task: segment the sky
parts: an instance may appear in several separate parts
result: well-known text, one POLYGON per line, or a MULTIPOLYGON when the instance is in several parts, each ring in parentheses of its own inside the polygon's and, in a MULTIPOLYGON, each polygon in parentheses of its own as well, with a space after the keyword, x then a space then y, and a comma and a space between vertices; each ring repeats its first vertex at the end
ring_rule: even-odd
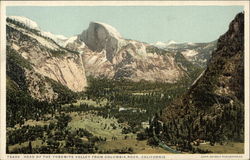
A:
POLYGON ((24 16, 36 22, 43 31, 48 31, 57 34, 65 35, 66 37, 70 37, 79 34, 84 30, 88 28, 89 22, 96 21, 106 23, 114 27, 124 38, 138 40, 143 42, 152 43, 159 41, 166 42, 170 40, 173 40, 177 42, 209 42, 218 39, 220 35, 224 34, 228 29, 229 24, 238 13, 243 11, 243 6, 52 6, 13 6, 7 7, 6 16, 24 16))

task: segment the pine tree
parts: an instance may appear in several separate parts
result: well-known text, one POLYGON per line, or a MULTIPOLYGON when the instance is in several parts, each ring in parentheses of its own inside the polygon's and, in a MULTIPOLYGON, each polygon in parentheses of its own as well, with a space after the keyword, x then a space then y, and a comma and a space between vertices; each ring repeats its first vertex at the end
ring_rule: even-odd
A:
POLYGON ((29 148, 28 146, 29 150, 29 153, 32 154, 32 144, 30 140, 29 142, 29 148))

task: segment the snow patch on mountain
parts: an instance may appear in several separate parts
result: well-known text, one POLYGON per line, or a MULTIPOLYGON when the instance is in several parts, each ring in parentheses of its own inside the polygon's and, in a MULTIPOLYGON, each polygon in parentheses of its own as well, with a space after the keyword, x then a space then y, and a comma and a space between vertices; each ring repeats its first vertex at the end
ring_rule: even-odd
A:
POLYGON ((81 42, 79 38, 78 40, 78 36, 74 36, 69 38, 63 43, 65 44, 61 45, 66 48, 70 48, 75 51, 77 50, 79 53, 83 53, 84 51, 85 48, 86 50, 86 45, 82 40, 81 42))
POLYGON ((44 31, 42 31, 36 22, 26 17, 20 16, 9 16, 7 17, 13 20, 17 21, 32 29, 38 30, 41 34, 42 35, 49 38, 53 40, 58 44, 62 46, 63 46, 65 42, 68 38, 63 35, 57 35, 50 32, 44 31))
POLYGON ((32 29, 40 30, 40 29, 37 23, 34 21, 28 18, 21 16, 9 16, 7 17, 11 19, 22 23, 28 27, 32 29))
POLYGON ((169 40, 171 41, 165 42, 157 41, 157 42, 150 44, 153 45, 159 48, 163 49, 171 45, 176 44, 177 44, 177 42, 173 40, 169 40))
POLYGON ((158 42, 151 44, 159 48, 163 48, 167 47, 167 44, 163 42, 160 41, 156 41, 158 42))
POLYGON ((72 36, 74 37, 71 37, 66 40, 64 45, 66 46, 66 45, 70 43, 74 43, 77 39, 77 36, 72 36))
POLYGON ((54 43, 52 43, 45 38, 41 36, 35 34, 31 32, 26 32, 25 29, 18 27, 17 26, 12 24, 7 24, 10 26, 13 28, 14 28, 19 31, 28 36, 35 39, 41 44, 44 46, 45 46, 51 49, 56 50, 59 48, 58 45, 57 45, 54 43))
POLYGON ((58 46, 53 43, 50 42, 46 39, 42 37, 38 36, 34 34, 29 34, 29 36, 35 39, 44 46, 48 47, 49 48, 54 50, 58 49, 58 46))
POLYGON ((65 41, 68 39, 68 38, 63 35, 57 35, 50 32, 46 32, 42 31, 41 32, 42 35, 50 38, 60 45, 63 46, 65 41))
POLYGON ((194 50, 186 49, 188 50, 186 50, 182 52, 181 53, 186 57, 192 57, 198 54, 198 52, 194 50))
POLYGON ((46 32, 42 31, 42 33, 41 31, 42 35, 49 37, 54 40, 59 39, 64 40, 69 39, 63 35, 57 35, 50 32, 46 32))
POLYGON ((176 44, 178 43, 173 40, 171 40, 167 42, 167 47, 169 45, 176 44))

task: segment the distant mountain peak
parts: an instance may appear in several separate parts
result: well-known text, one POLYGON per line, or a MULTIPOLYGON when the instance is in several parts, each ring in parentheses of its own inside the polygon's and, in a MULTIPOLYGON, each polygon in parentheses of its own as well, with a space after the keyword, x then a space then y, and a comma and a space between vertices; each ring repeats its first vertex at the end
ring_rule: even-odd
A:
POLYGON ((151 44, 159 48, 163 48, 162 49, 167 47, 173 44, 177 44, 177 42, 173 40, 170 40, 166 42, 158 41, 154 43, 151 44))
POLYGON ((173 40, 170 40, 165 44, 169 45, 173 44, 177 44, 177 42, 173 40))
POLYGON ((154 43, 151 44, 159 48, 164 48, 168 45, 164 42, 158 41, 154 43))

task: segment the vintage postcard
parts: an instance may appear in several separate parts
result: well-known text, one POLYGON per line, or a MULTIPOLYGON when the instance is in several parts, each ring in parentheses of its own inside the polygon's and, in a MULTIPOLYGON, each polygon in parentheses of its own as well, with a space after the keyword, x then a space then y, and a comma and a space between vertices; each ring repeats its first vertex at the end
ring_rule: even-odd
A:
POLYGON ((0 160, 29 160, 44 159, 51 160, 93 159, 97 160, 124 159, 134 160, 139 159, 147 160, 188 159, 230 159, 234 160, 249 159, 249 1, 243 1, 135 1, 2 1, 1 6, 1 110, 0 160))

